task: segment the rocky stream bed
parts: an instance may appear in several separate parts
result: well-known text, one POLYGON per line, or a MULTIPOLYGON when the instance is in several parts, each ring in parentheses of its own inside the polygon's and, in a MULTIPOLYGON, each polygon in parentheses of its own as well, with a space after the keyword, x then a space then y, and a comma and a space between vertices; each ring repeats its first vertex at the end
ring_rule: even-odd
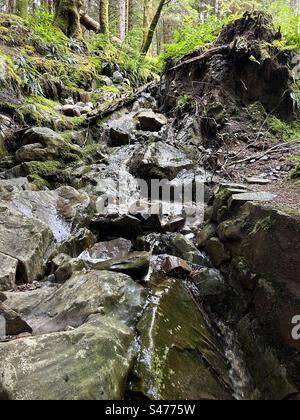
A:
MULTIPOLYGON (((292 339, 292 319, 299 312, 300 294, 299 284, 300 242, 299 186, 287 182, 289 150, 279 149, 281 163, 278 168, 277 155, 261 160, 261 149, 253 163, 244 161, 226 168, 230 144, 248 154, 249 150, 245 145, 255 141, 253 154, 264 136, 264 152, 270 141, 268 130, 262 131, 260 118, 248 121, 249 109, 260 101, 271 108, 291 84, 282 76, 282 84, 268 91, 263 70, 246 57, 262 54, 257 44, 264 37, 271 38, 273 34, 261 26, 254 39, 251 35, 257 23, 257 17, 232 24, 231 31, 225 28, 214 48, 225 47, 202 61, 187 56, 176 68, 169 69, 162 80, 104 119, 89 109, 88 123, 73 133, 71 141, 49 127, 31 126, 14 130, 11 154, 0 161, 0 400, 43 400, 156 399, 187 400, 300 399, 300 342, 292 339), (161 209, 160 194, 152 199, 152 204, 161 210, 149 215, 147 194, 141 194, 141 180, 149 187, 153 179, 163 181, 172 193, 183 183, 194 186, 205 183, 203 217, 188 217, 187 211, 195 204, 195 194, 187 208, 180 206, 171 192, 171 204, 161 209), (243 65, 253 97, 247 96, 240 85, 236 86, 229 75, 238 61, 243 65), (196 110, 187 103, 180 107, 174 98, 182 100, 182 94, 202 97, 196 110), (235 61, 228 49, 237 33, 244 42, 234 46, 235 61), (200 91, 190 93, 196 80, 204 81, 200 91), (261 89, 253 89, 253 71, 261 89), (251 139, 236 142, 245 132, 251 139), (92 147, 85 147, 88 137, 93 139, 92 147), (64 165, 58 165, 58 159, 64 155, 64 165), (283 204, 286 194, 293 199, 283 204)), ((12 131, 13 119, 4 112, 0 119, 3 136, 12 131)), ((278 61, 267 74, 270 79, 282 71, 284 65, 278 61)), ((292 107, 287 96, 281 112, 286 113, 292 107)))

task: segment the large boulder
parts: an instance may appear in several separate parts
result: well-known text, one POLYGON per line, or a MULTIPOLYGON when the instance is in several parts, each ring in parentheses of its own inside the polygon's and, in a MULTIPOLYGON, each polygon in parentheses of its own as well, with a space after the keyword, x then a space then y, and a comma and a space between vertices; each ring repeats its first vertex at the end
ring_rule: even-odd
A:
POLYGON ((132 327, 137 323, 145 303, 144 289, 126 275, 102 271, 78 272, 61 287, 54 286, 24 293, 6 293, 5 306, 12 311, 17 311, 32 328, 35 336, 28 338, 23 338, 0 345, 0 398, 14 400, 108 400, 123 399, 126 381, 135 357, 135 339, 132 327))
POLYGON ((134 323, 137 314, 143 305, 144 293, 144 289, 133 281, 131 278, 125 275, 106 271, 94 271, 86 272, 76 272, 68 281, 59 288, 46 295, 35 294, 34 300, 31 292, 23 293, 23 296, 10 294, 5 304, 22 315, 28 324, 32 327, 34 334, 45 334, 51 332, 63 331, 69 328, 77 328, 86 322, 90 315, 95 314, 100 314, 104 316, 112 316, 119 319, 128 325, 134 323), (43 297, 42 301, 39 296, 43 297))
MULTIPOLYGON (((214 245, 210 251, 218 244, 218 252, 213 260, 217 266, 221 263, 233 289, 231 295, 232 301, 231 305, 236 311, 230 310, 230 317, 240 319, 246 312, 250 315, 255 323, 255 330, 253 334, 260 334, 265 340, 265 346, 287 367, 289 384, 292 380, 300 390, 299 376, 295 373, 300 370, 300 340, 294 339, 292 335, 294 317, 299 316, 300 300, 300 282, 299 278, 300 262, 300 212, 293 210, 272 208, 265 205, 249 202, 235 202, 231 200, 232 192, 225 189, 217 195, 213 207, 212 218, 218 215, 219 225, 216 234, 220 237, 208 240, 206 247, 213 241, 214 245), (238 308, 241 302, 245 303, 242 313, 238 308)), ((261 376, 255 380, 263 398, 273 398, 275 389, 260 389, 261 376)), ((266 362, 263 351, 258 357, 261 364, 266 362)), ((244 342, 251 339, 244 333, 240 335, 245 337, 244 342)), ((249 344, 244 344, 244 350, 249 349, 249 344)), ((254 341, 260 342, 260 339, 255 336, 254 341)), ((280 378, 285 382, 284 373, 280 378)), ((266 365, 265 370, 273 367, 266 365)), ((252 354, 256 353, 255 346, 252 354)), ((257 373, 264 371, 260 368, 257 373)), ((278 399, 283 396, 278 394, 278 399)), ((282 371, 282 366, 278 371, 282 371)))
POLYGON ((0 204, 0 253, 12 258, 13 260, 6 260, 6 274, 4 273, 6 288, 10 288, 16 282, 31 282, 39 278, 44 274, 45 268, 45 264, 51 251, 54 240, 52 233, 48 227, 43 223, 36 219, 27 217, 18 212, 7 207, 7 205, 1 201, 0 204), (15 260, 18 260, 18 270, 15 272, 15 260))
POLYGON ((63 186, 54 191, 23 191, 14 193, 10 196, 9 205, 12 208, 28 217, 34 218, 39 220, 48 226, 56 240, 59 242, 65 241, 69 239, 75 227, 84 224, 90 209, 90 199, 86 193, 80 192, 73 188, 68 186, 63 186))
POLYGON ((141 351, 134 370, 134 379, 131 390, 132 393, 149 399, 184 400, 221 400, 232 399, 232 392, 229 377, 229 370, 219 344, 210 331, 202 314, 189 293, 181 282, 170 278, 163 281, 153 294, 151 301, 138 325, 138 330, 140 337, 141 351))
POLYGON ((191 169, 193 165, 184 153, 172 146, 163 142, 158 142, 145 145, 139 147, 134 155, 129 162, 129 167, 130 171, 135 177, 146 180, 157 179, 162 179, 173 180, 179 173, 182 169, 191 169))
POLYGON ((94 315, 86 324, 75 330, 21 339, 1 344, 0 349, 0 399, 5 400, 119 400, 123 397, 126 380, 134 357, 134 352, 128 352, 133 342, 132 330, 117 319, 94 315))
POLYGON ((40 161, 47 161, 56 159, 63 156, 64 153, 72 151, 74 152, 78 152, 78 150, 75 146, 71 146, 61 135, 48 128, 42 127, 32 127, 24 133, 20 141, 20 147, 16 153, 16 158, 19 162, 40 161))

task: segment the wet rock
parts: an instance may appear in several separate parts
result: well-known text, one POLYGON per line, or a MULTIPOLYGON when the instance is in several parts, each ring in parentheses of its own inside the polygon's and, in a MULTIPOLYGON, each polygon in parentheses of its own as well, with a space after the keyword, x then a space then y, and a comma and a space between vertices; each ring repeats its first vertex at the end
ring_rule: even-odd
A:
POLYGON ((231 399, 231 392, 229 383, 228 370, 224 356, 218 343, 212 335, 201 313, 190 295, 181 282, 173 279, 167 279, 155 291, 151 301, 138 325, 141 347, 140 355, 134 369, 134 376, 137 380, 131 384, 131 393, 153 400, 161 399, 166 400, 185 400, 189 399, 202 400, 218 400, 231 399), (181 308, 175 311, 174 308, 181 308))
POLYGON ((186 219, 182 217, 175 217, 175 216, 164 220, 162 223, 162 229, 164 233, 165 233, 169 232, 174 233, 182 229, 185 225, 186 219))
POLYGON ((121 237, 126 239, 130 239, 135 238, 143 233, 142 224, 140 220, 133 216, 127 215, 122 216, 116 215, 112 215, 107 217, 100 217, 96 219, 92 220, 91 225, 92 230, 98 233, 99 239, 116 238, 121 237))
POLYGON ((148 93, 144 93, 141 97, 137 99, 133 106, 133 112, 136 112, 140 110, 141 109, 155 109, 157 106, 157 102, 155 98, 149 94, 148 93))
POLYGON ((228 286, 225 281, 225 280, 220 271, 215 269, 203 268, 203 269, 192 274, 191 279, 197 287, 200 295, 204 303, 211 304, 219 303, 223 301, 228 290, 228 286))
POLYGON ((221 241, 217 238, 212 238, 208 240, 205 248, 214 265, 217 267, 220 267, 222 263, 226 262, 230 259, 230 255, 221 241))
POLYGON ((133 138, 133 132, 136 128, 136 124, 134 120, 133 121, 133 116, 129 114, 124 116, 119 119, 111 121, 108 125, 108 130, 109 132, 108 137, 109 137, 108 141, 108 145, 112 147, 119 147, 123 145, 129 144, 133 138))
POLYGON ((162 127, 166 125, 168 121, 166 117, 160 114, 153 113, 155 112, 151 110, 148 111, 142 111, 137 115, 137 119, 139 123, 140 129, 146 131, 160 131, 162 127))
POLYGON ((13 258, 0 252, 0 291, 4 291, 14 289, 15 287, 16 276, 17 274, 18 260, 15 258, 13 258))
POLYGON ((60 252, 64 252, 70 255, 75 258, 79 256, 82 252, 88 248, 92 247, 96 242, 96 238, 94 234, 90 230, 86 228, 81 228, 75 232, 65 241, 61 245, 59 249, 60 252))
POLYGON ((204 248, 206 245, 208 240, 215 236, 216 236, 218 225, 213 223, 209 223, 203 227, 197 234, 197 244, 199 247, 200 248, 204 248))
POLYGON ((269 400, 283 400, 292 395, 299 392, 288 376, 285 367, 281 364, 273 350, 267 343, 257 321, 246 315, 239 323, 237 329, 241 345, 248 368, 252 375, 257 388, 255 392, 256 394, 256 399, 269 400))
POLYGON ((147 235, 143 237, 138 238, 136 245, 138 249, 148 251, 152 251, 153 255, 157 255, 166 254, 180 258, 184 260, 198 265, 202 265, 206 262, 206 258, 196 247, 196 246, 183 235, 178 233, 173 234, 168 234, 164 235, 154 234, 147 235))
POLYGON ((170 277, 179 278, 186 278, 192 271, 192 270, 189 264, 185 261, 177 257, 171 256, 167 256, 162 266, 162 270, 163 270, 165 274, 169 275, 170 277))
POLYGON ((32 298, 30 307, 25 297, 20 296, 18 306, 13 298, 6 303, 7 306, 13 304, 16 309, 23 315, 20 309, 24 309, 25 304, 26 312, 23 317, 33 329, 34 334, 46 334, 61 331, 65 331, 68 327, 77 328, 85 323, 91 315, 111 316, 125 324, 131 325, 135 320, 144 303, 144 289, 136 283, 129 277, 120 273, 104 271, 93 271, 85 272, 84 271, 76 273, 59 288, 52 289, 52 293, 45 297, 41 301, 42 294, 36 293, 35 296, 36 301, 32 298))
POLYGON ((26 217, 19 213, 8 208, 1 201, 0 206, 0 252, 19 261, 18 272, 18 278, 14 281, 23 282, 31 282, 41 277, 45 270, 44 265, 51 251, 54 240, 52 233, 46 225, 38 220, 26 217))
POLYGON ((31 186, 27 178, 23 177, 20 178, 8 179, 6 179, 0 180, 0 193, 5 192, 14 192, 18 191, 31 190, 31 186))
POLYGON ((123 257, 127 255, 130 251, 132 247, 131 241, 121 238, 110 241, 102 242, 96 244, 91 248, 84 251, 84 252, 78 257, 84 261, 94 263, 108 260, 117 257, 123 257))
POLYGON ((117 257, 98 263, 92 265, 93 270, 106 270, 113 271, 129 275, 130 276, 135 279, 142 280, 147 274, 149 270, 150 262, 150 254, 147 252, 132 252, 125 256, 117 257))
POLYGON ((122 400, 124 392, 124 387, 135 353, 129 351, 133 343, 134 338, 131 329, 116 319, 97 315, 91 318, 86 324, 75 330, 21 339, 7 343, 3 343, 0 348, 0 394, 3 399, 15 400, 122 400))
POLYGON ((24 191, 13 194, 10 198, 9 206, 25 216, 39 220, 49 227, 57 241, 62 242, 68 240, 71 236, 74 229, 84 223, 89 213, 90 207, 90 200, 88 195, 82 191, 80 192, 73 188, 68 186, 64 186, 54 191, 24 191))
POLYGON ((178 175, 181 170, 192 168, 192 163, 186 156, 186 155, 174 147, 162 142, 157 142, 149 145, 141 146, 137 150, 135 154, 130 160, 129 165, 130 173, 138 178, 147 180, 156 179, 165 179, 172 180, 178 175))
POLYGON ((242 284, 246 289, 250 290, 254 290, 257 284, 257 275, 252 272, 251 271, 248 264, 246 262, 242 257, 234 257, 231 262, 230 267, 230 272, 232 276, 233 276, 238 284, 242 284))
POLYGON ((5 304, 4 303, 0 303, 0 317, 3 317, 5 321, 6 336, 16 336, 22 333, 32 333, 32 329, 31 328, 20 316, 20 315, 11 309, 5 304))

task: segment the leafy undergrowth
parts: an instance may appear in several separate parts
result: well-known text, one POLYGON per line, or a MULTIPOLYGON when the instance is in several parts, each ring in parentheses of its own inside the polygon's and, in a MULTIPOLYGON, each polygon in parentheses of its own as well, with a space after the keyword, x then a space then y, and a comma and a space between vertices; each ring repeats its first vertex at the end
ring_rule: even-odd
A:
POLYGON ((71 129, 81 125, 84 118, 75 118, 65 117, 53 109, 56 105, 71 97, 74 101, 95 102, 105 102, 146 82, 151 74, 156 70, 156 62, 150 59, 141 61, 137 53, 125 44, 121 46, 112 42, 108 42, 100 35, 91 36, 90 42, 81 42, 68 38, 59 30, 52 25, 52 16, 45 12, 39 12, 25 20, 13 15, 0 14, 0 76, 2 70, 5 74, 5 80, 0 80, 0 105, 1 111, 9 114, 13 113, 21 124, 49 126, 58 130, 71 129), (130 82, 126 84, 107 86, 103 74, 108 68, 111 74, 116 70, 120 70, 130 82))

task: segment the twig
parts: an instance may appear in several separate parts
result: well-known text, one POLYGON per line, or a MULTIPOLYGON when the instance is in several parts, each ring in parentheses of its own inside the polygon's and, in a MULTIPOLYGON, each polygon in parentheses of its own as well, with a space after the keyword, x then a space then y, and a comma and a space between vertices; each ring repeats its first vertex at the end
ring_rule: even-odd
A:
POLYGON ((281 149, 285 149, 286 148, 290 149, 289 146, 293 144, 300 144, 300 140, 296 140, 288 143, 286 141, 285 143, 281 143, 272 147, 265 152, 260 155, 253 155, 244 159, 239 160, 231 163, 228 165, 226 166, 230 167, 239 164, 247 162, 253 160, 251 159, 259 160, 266 156, 275 153, 273 152, 277 152, 281 149))

